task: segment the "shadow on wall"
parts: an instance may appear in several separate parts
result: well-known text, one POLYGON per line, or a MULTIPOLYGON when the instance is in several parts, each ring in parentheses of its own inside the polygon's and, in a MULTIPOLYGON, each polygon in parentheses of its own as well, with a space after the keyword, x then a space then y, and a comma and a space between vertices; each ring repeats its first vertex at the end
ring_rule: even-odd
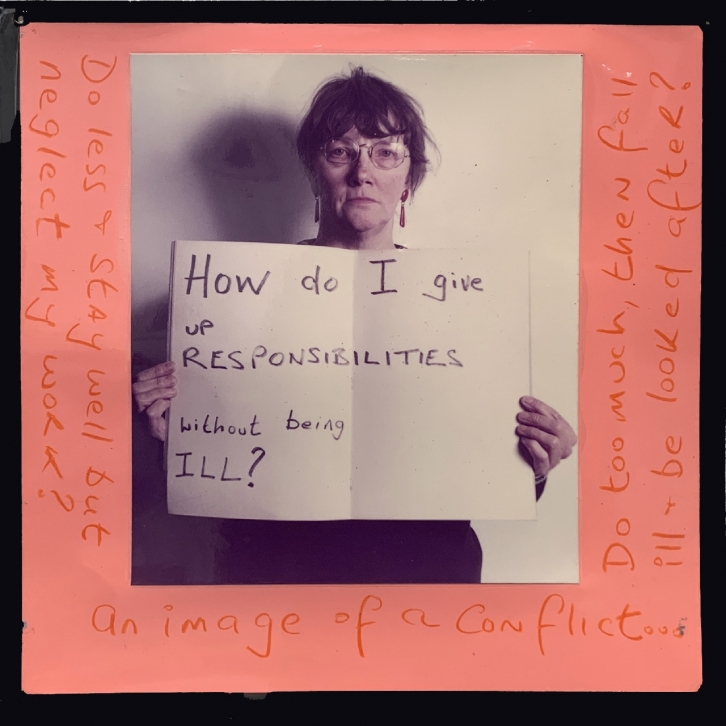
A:
MULTIPOLYGON (((196 135, 182 163, 168 166, 186 169, 198 182, 196 187, 202 189, 207 216, 215 222, 204 238, 225 241, 292 243, 300 241, 313 222, 314 201, 309 182, 295 152, 296 126, 289 117, 271 113, 239 111, 221 115, 202 128, 203 132, 196 135)), ((154 303, 133 308, 133 366, 136 372, 164 360, 166 352, 166 332, 168 320, 168 287, 165 279, 163 285, 153 297, 154 303)), ((173 239, 189 239, 190 233, 182 220, 179 229, 171 230, 166 244, 173 239)), ((198 207, 201 201, 196 199, 188 202, 198 207)))
MULTIPOLYGON (((295 125, 291 119, 277 114, 241 110, 220 115, 194 136, 185 159, 168 166, 186 169, 199 182, 213 227, 206 238, 223 241, 293 243, 300 240, 313 221, 313 194, 295 151, 295 125)), ((134 411, 133 432, 133 470, 132 584, 204 584, 218 582, 218 571, 223 562, 226 544, 218 534, 219 520, 169 515, 167 511, 162 445, 148 434, 144 415, 134 411)), ((132 309, 132 373, 134 377, 141 371, 166 359, 168 312, 168 288, 166 281, 148 305, 132 309)), ((189 231, 182 222, 179 229, 173 229, 169 240, 189 238, 189 231)), ((132 240, 132 255, 136 250, 137 240, 132 240)))
POLYGON ((295 152, 295 126, 288 117, 268 113, 242 114, 237 113, 217 119, 191 152, 194 165, 200 174, 224 239, 263 242, 291 243, 299 241, 295 237, 304 219, 313 214, 313 198, 310 186, 295 152))

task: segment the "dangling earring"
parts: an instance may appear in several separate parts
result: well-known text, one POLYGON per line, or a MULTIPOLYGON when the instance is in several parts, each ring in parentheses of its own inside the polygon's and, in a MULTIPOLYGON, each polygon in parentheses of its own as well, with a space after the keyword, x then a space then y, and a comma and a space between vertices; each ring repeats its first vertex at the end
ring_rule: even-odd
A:
POLYGON ((318 221, 319 223, 320 215, 319 198, 317 195, 315 198, 315 213, 314 215, 316 224, 318 221))
POLYGON ((399 221, 401 228, 405 227, 405 213, 404 204, 407 199, 409 194, 408 190, 405 190, 402 195, 401 200, 401 208, 399 221))

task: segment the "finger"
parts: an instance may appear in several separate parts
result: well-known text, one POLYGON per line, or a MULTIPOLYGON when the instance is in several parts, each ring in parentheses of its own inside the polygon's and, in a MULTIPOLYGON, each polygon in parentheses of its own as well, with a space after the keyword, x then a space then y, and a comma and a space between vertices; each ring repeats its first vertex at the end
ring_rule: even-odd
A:
POLYGON ((553 435, 559 436, 563 427, 562 424, 563 422, 546 415, 539 413, 523 411, 517 414, 516 419, 520 423, 536 427, 553 435))
POLYGON ((152 436, 158 440, 164 442, 166 438, 167 426, 166 419, 162 416, 149 419, 149 429, 152 436))
POLYGON ((571 426, 563 418, 561 421, 562 425, 561 429, 558 433, 558 437, 560 442, 562 453, 561 458, 563 459, 567 458, 572 454, 577 443, 577 437, 571 426))
POLYGON ((140 372, 137 376, 137 381, 141 381, 153 378, 161 377, 174 372, 176 368, 176 364, 172 361, 167 361, 140 372))
POLYGON ((162 417, 165 412, 169 409, 170 405, 170 400, 160 399, 148 407, 146 411, 148 418, 151 419, 162 417))
POLYGON ((147 411, 148 415, 149 428, 152 436, 160 441, 164 441, 166 437, 167 427, 166 419, 163 414, 170 407, 170 401, 166 400, 160 400, 151 405, 147 411))
POLYGON ((577 435, 572 427, 568 424, 569 434, 569 438, 571 447, 573 448, 577 445, 578 439, 577 435))
POLYGON ((541 414, 550 416, 556 419, 560 419, 561 417, 557 411, 540 400, 531 396, 525 396, 520 399, 519 404, 526 410, 541 414))
POLYGON ((178 383, 178 379, 173 375, 167 375, 165 376, 139 381, 132 384, 132 392, 135 394, 144 393, 157 388, 173 387, 178 383))
POLYGON ((562 451, 560 442, 558 437, 547 433, 537 428, 521 425, 515 430, 518 436, 537 441, 548 453, 550 468, 553 468, 558 465, 562 457, 561 455, 562 451))
POLYGON ((535 476, 546 475, 550 468, 549 456, 546 450, 535 440, 524 438, 520 441, 530 457, 530 463, 535 475, 535 476))
POLYGON ((135 399, 139 412, 144 411, 160 399, 171 399, 177 395, 177 388, 158 388, 148 392, 136 395, 135 399))
POLYGON ((577 436, 568 424, 564 433, 564 434, 559 437, 562 445, 562 459, 568 458, 572 454, 577 443, 577 436))

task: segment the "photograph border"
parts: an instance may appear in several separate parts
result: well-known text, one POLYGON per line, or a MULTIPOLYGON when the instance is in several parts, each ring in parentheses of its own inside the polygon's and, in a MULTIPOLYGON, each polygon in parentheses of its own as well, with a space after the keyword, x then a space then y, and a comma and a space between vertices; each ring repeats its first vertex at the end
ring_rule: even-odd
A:
MULTIPOLYGON (((606 289, 602 269, 614 272, 612 255, 597 248, 601 230, 610 228, 621 207, 600 188, 610 182, 605 172, 628 172, 647 186, 653 167, 616 151, 618 141, 649 142, 661 153, 669 147, 669 129, 647 124, 671 89, 651 82, 650 73, 679 81, 672 91, 693 90, 682 121, 693 173, 686 183, 693 220, 700 205, 701 31, 697 28, 567 27, 447 28, 438 35, 425 28, 426 42, 463 48, 518 48, 526 40, 546 48, 573 47, 584 53, 591 76, 586 75, 586 153, 583 158, 583 244, 589 255, 582 271, 589 309, 581 314, 588 346, 580 352, 583 375, 579 432, 587 422, 587 440, 582 443, 582 480, 588 483, 582 509, 585 549, 583 582, 573 589, 533 586, 489 588, 485 606, 472 589, 428 588, 335 588, 312 595, 309 588, 287 588, 286 599, 266 588, 248 588, 243 602, 219 591, 209 621, 231 609, 247 629, 238 642, 223 639, 219 632, 165 636, 164 625, 190 619, 213 603, 207 588, 193 588, 187 593, 132 592, 122 584, 128 577, 128 490, 105 485, 104 524, 89 533, 64 497, 85 492, 89 461, 125 472, 129 462, 126 445, 101 453, 79 437, 85 418, 71 403, 86 400, 79 370, 93 359, 110 361, 120 381, 129 380, 126 294, 119 296, 103 351, 69 347, 84 345, 66 337, 86 311, 87 264, 97 245, 90 236, 71 249, 56 244, 64 233, 61 223, 36 227, 42 184, 30 172, 23 188, 23 389, 24 549, 25 572, 24 619, 32 624, 32 638, 25 629, 24 688, 30 692, 99 692, 110 691, 383 689, 530 690, 697 690, 701 682, 698 553, 698 274, 683 278, 682 320, 692 334, 681 336, 684 391, 679 422, 640 406, 639 436, 645 447, 630 457, 634 470, 646 477, 677 442, 660 439, 665 425, 677 427, 683 441, 689 487, 675 512, 690 538, 683 567, 664 578, 644 566, 610 572, 602 551, 612 544, 639 552, 651 553, 653 526, 660 526, 661 489, 635 500, 598 491, 609 462, 608 402, 598 394, 608 380, 609 345, 593 331, 613 323, 621 297, 606 289), (38 472, 38 461, 49 461, 40 434, 47 418, 34 385, 48 349, 80 351, 71 364, 67 358, 55 370, 69 410, 56 450, 79 491, 49 496, 42 487, 53 485, 53 464, 38 472), (627 134, 601 137, 619 115, 621 101, 608 96, 612 72, 637 74, 643 95, 630 100, 627 134), (56 308, 54 325, 41 319, 48 307, 30 308, 46 280, 43 263, 65 279, 64 308, 56 308), (485 627, 518 619, 527 635, 518 641, 508 632, 484 642, 485 627), (447 621, 442 631, 428 631, 421 619, 409 620, 413 608, 419 617, 447 621), (65 655, 70 651, 87 656, 69 670, 65 655), (479 616, 479 629, 463 623, 473 612, 479 616), (470 669, 472 646, 482 668, 470 669), (261 634, 275 632, 266 652, 261 634), (102 528, 120 533, 102 540, 102 528), (214 673, 202 655, 216 659, 214 673)), ((87 26, 37 26, 20 41, 25 60, 20 111, 30 124, 39 112, 38 100, 45 87, 37 66, 49 53, 68 68, 83 69, 83 52, 103 58, 132 42, 162 50, 183 41, 204 45, 202 34, 182 28, 153 39, 143 36, 143 28, 87 26)), ((69 103, 74 97, 82 104, 90 91, 77 69, 60 86, 68 95, 52 116, 81 155, 88 127, 69 103)), ((128 205, 123 202, 128 164, 106 177, 119 213, 105 229, 117 241, 115 261, 128 264, 128 205)), ((653 318, 646 318, 642 330, 633 322, 628 340, 635 350, 633 382, 644 392, 650 383, 653 318)), ((104 218, 83 205, 82 186, 67 173, 57 204, 89 234, 104 218)), ((690 245, 668 250, 672 268, 700 272, 700 229, 697 221, 684 229, 690 245)), ((115 436, 128 436, 129 392, 107 401, 115 436)), ((635 290, 662 309, 664 275, 652 273, 635 290)), ((343 29, 340 43, 386 43, 384 31, 371 38, 364 25, 343 29)), ((24 166, 33 172, 40 167, 36 139, 24 130, 24 166)), ((103 90, 122 110, 129 98, 120 73, 103 90)), ((423 42, 420 29, 396 28, 396 47, 423 42)), ((316 44, 316 29, 300 25, 294 29, 298 48, 316 44)), ((638 213, 662 226, 666 214, 638 198, 638 213)), ((278 28, 244 27, 250 48, 278 28)), ((128 145, 128 130, 108 113, 119 145, 128 145)), ((641 258, 650 272, 659 264, 652 248, 644 247, 641 258)), ((228 45, 240 42, 226 28, 228 45)))
MULTIPOLYGON (((278 194, 268 189, 284 164, 300 165, 291 147, 288 156, 253 146, 273 139, 273 134, 293 133, 299 121, 297 105, 310 99, 298 88, 307 56, 311 59, 310 96, 322 82, 358 63, 409 92, 422 103, 425 117, 440 146, 444 170, 434 163, 422 199, 415 199, 408 216, 415 226, 396 240, 417 249, 431 247, 438 235, 426 231, 451 206, 437 200, 444 184, 466 191, 474 187, 468 163, 495 166, 478 175, 485 187, 479 210, 470 190, 456 210, 471 210, 468 224, 454 213, 456 233, 473 251, 507 238, 507 219, 520 219, 510 236, 513 243, 531 239, 539 267, 534 283, 534 298, 556 312, 544 315, 537 304, 536 321, 544 326, 534 337, 534 392, 556 407, 576 426, 577 408, 577 349, 567 354, 566 374, 557 372, 564 341, 577 343, 577 313, 571 313, 569 296, 563 301, 560 289, 576 292, 580 196, 564 222, 561 201, 581 167, 582 70, 574 80, 577 52, 516 54, 498 54, 303 54, 252 54, 241 63, 218 54, 210 58, 196 54, 164 54, 159 60, 132 55, 132 145, 141 140, 138 161, 132 147, 132 267, 149 280, 164 258, 147 252, 160 239, 216 239, 215 226, 230 239, 248 239, 235 234, 229 221, 216 222, 216 216, 231 216, 220 206, 234 202, 211 185, 243 186, 246 196, 233 214, 240 228, 251 227, 254 241, 278 242, 274 224, 245 221, 278 194), (481 120, 466 125, 467 132, 480 131, 472 151, 475 156, 463 163, 456 123, 445 124, 446 117, 431 86, 442 81, 443 68, 452 65, 467 71, 459 96, 467 99, 481 92, 481 120), (240 169, 237 177, 225 164, 222 152, 245 139, 245 131, 251 138, 249 153, 262 167, 240 169), (525 192, 519 192, 506 210, 496 211, 497 202, 520 175, 528 181, 525 192), (533 117, 524 117, 514 140, 518 109, 537 110, 533 117), (249 63, 263 63, 261 75, 248 82, 249 63), (560 120, 577 129, 576 142, 563 135, 560 120), (257 115, 275 122, 273 131, 261 132, 257 115), (160 203, 153 203, 155 189, 167 182, 173 191, 163 190, 160 203), (556 72, 566 91, 537 66, 556 72), (555 165, 564 152, 567 171, 558 172, 555 165), (213 77, 197 98, 204 73, 213 77), (168 209, 184 208, 182 221, 168 209), (205 149, 204 163, 199 166, 200 153, 188 149, 205 149), (565 328, 551 321, 565 314, 565 328), (265 161, 278 168, 277 174, 267 171, 265 161), (154 92, 154 83, 163 83, 165 91, 154 92), (134 127, 135 123, 153 124, 149 129, 134 127), (473 75, 474 66, 481 66, 481 77, 473 75), (145 254, 141 262, 135 258, 140 248, 145 254), (520 220, 528 216, 534 221, 528 226, 520 220), (442 56, 443 65, 429 66, 442 56), (234 96, 246 99, 234 106, 234 96), (212 230, 202 235, 200 225, 212 230)), ((516 583, 575 583, 579 581, 577 451, 574 456, 551 474, 536 522, 474 522, 474 536, 486 542, 482 582, 489 584, 516 583)), ((312 195, 302 171, 294 177, 307 204, 301 209, 294 200, 276 216, 303 216, 297 238, 312 235, 312 195)), ((140 353, 144 345, 134 342, 151 332, 140 325, 132 298, 132 349, 140 353)), ((165 318, 146 302, 150 292, 139 287, 145 325, 165 318)), ((210 538, 201 521, 189 526, 192 537, 210 538)), ((185 524, 168 528, 177 539, 184 539, 185 524)), ((275 183, 288 193, 293 183, 285 178, 275 183)), ((168 584, 161 575, 157 581, 140 578, 139 584, 168 584)), ((139 464, 133 469, 146 477, 149 467, 139 464)), ((134 435, 144 435, 134 420, 134 435)))

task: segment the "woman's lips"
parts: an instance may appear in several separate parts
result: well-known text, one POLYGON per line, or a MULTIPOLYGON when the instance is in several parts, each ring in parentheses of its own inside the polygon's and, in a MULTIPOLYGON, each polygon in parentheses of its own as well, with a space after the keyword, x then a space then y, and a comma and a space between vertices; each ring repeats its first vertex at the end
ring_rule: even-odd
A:
POLYGON ((357 204, 368 204, 377 203, 376 200, 360 197, 362 198, 353 198, 346 200, 346 203, 357 204))

